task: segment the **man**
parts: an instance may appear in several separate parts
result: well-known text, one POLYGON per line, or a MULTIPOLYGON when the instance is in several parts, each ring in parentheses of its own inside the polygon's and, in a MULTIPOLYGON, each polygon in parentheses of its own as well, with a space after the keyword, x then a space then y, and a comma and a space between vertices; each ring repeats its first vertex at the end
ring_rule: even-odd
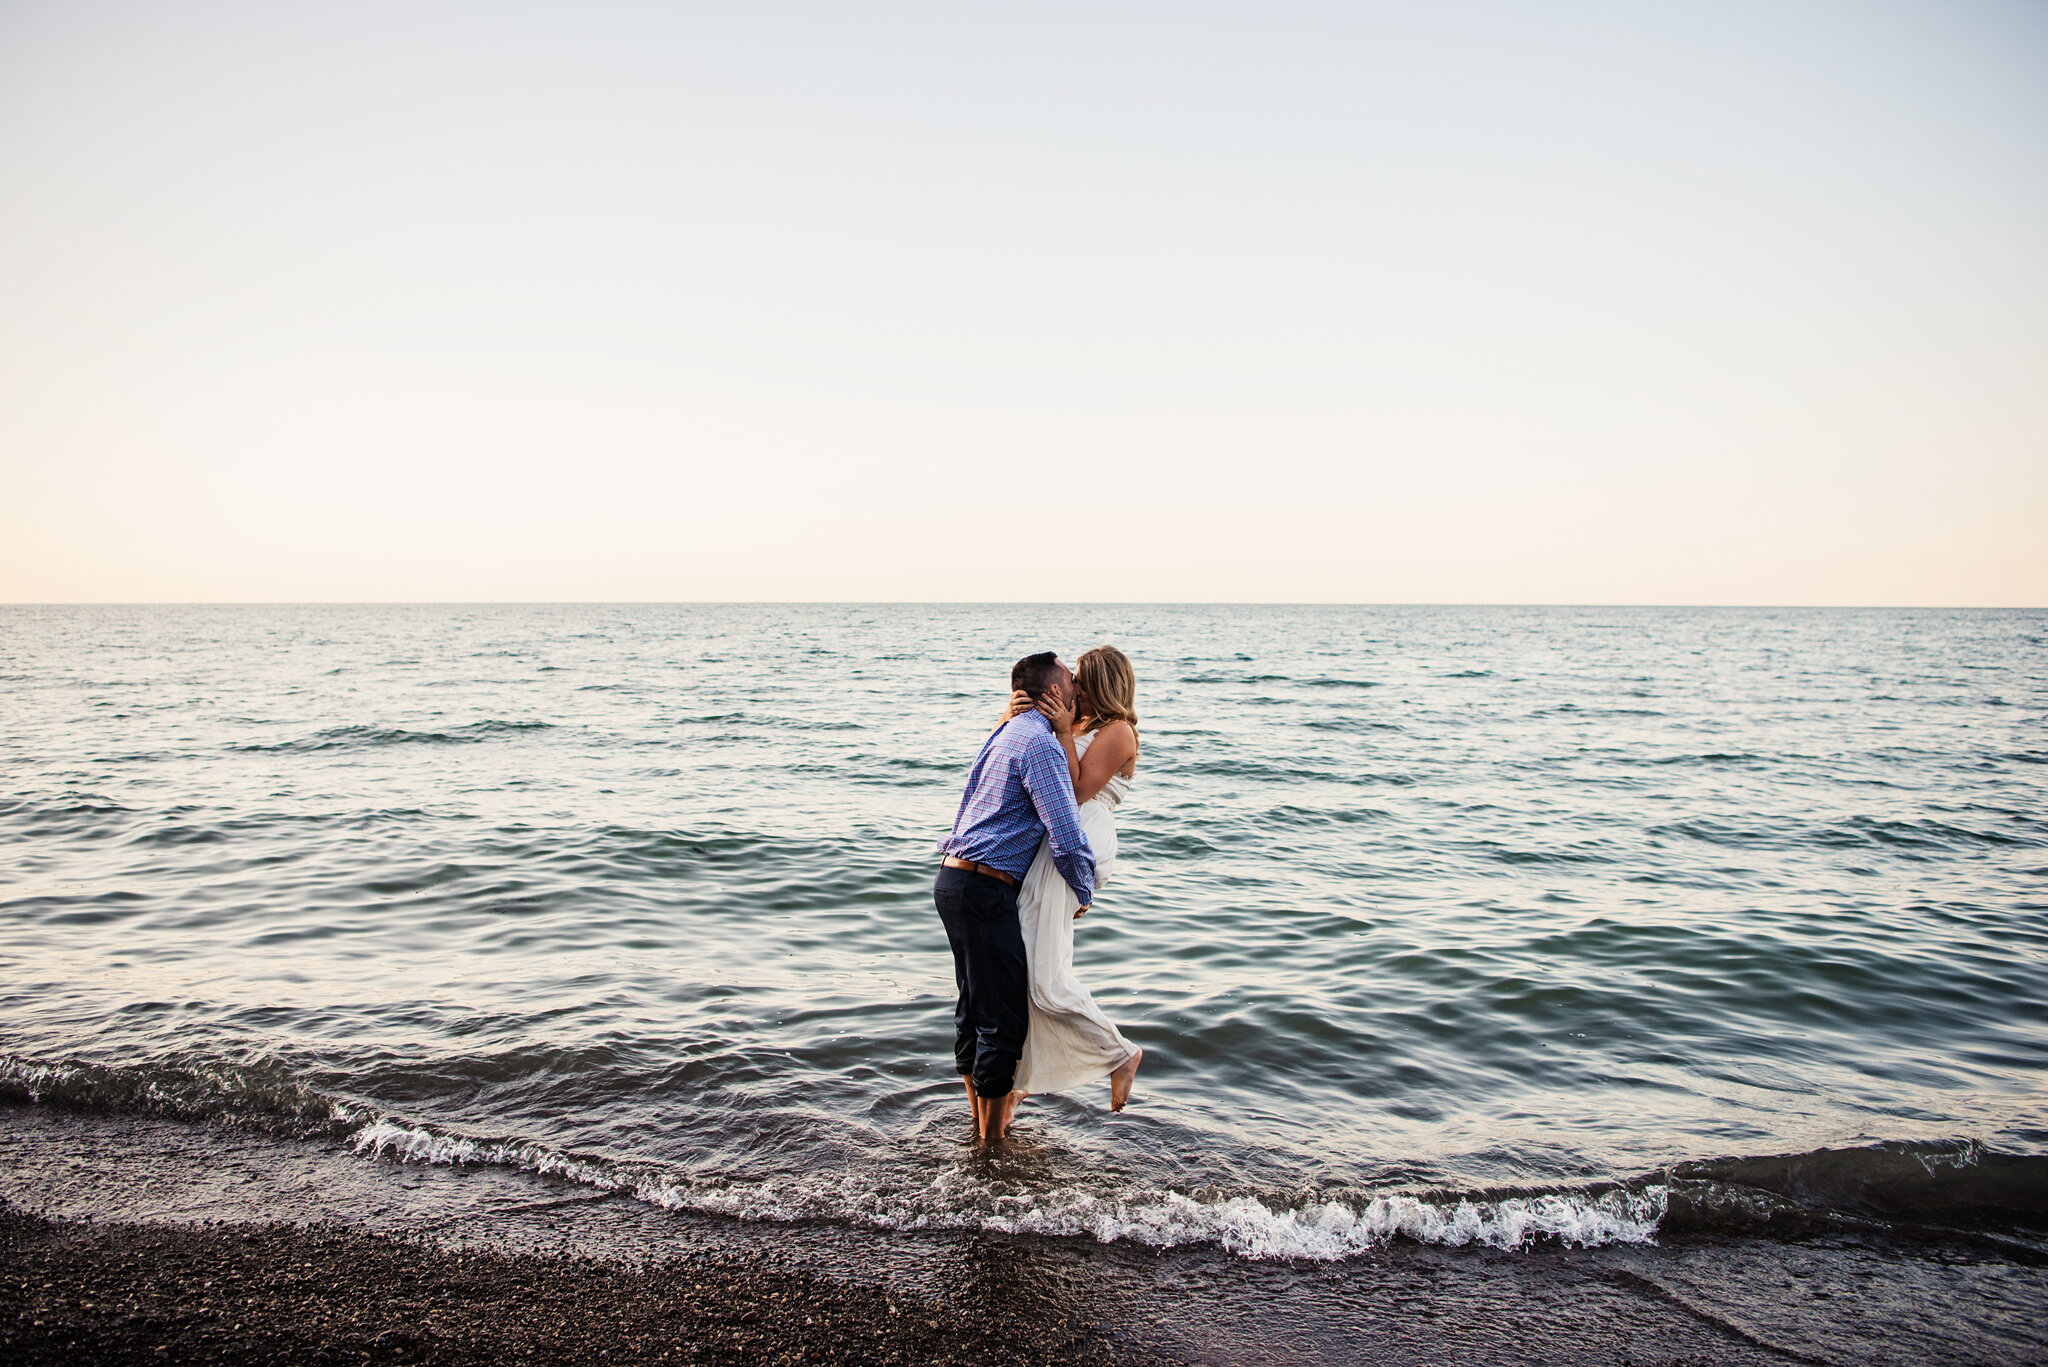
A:
MULTIPOLYGON (((1049 839, 1055 865, 1086 911, 1092 901, 1096 863, 1080 823, 1066 755, 1042 712, 1024 711, 989 736, 971 770, 951 834, 938 845, 943 861, 934 885, 935 900, 954 956, 957 988, 955 1058, 984 1142, 1005 1136, 1017 1105, 1011 1086, 1028 1027, 1029 973, 1018 913, 1018 889, 1043 839, 1049 839)), ((1029 655, 1013 667, 1012 687, 1071 706, 1076 695, 1073 675, 1053 652, 1029 655)))

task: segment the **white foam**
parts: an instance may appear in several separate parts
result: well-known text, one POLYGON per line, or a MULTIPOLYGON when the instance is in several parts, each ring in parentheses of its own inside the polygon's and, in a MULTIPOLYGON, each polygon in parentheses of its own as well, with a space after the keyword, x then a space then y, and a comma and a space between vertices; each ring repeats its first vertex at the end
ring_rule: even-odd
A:
POLYGON ((1456 1246, 1471 1244, 1519 1250, 1543 1236, 1582 1246, 1651 1242, 1669 1201, 1666 1187, 1649 1187, 1639 1191, 1619 1190, 1592 1197, 1570 1192, 1489 1201, 1398 1195, 1373 1197, 1358 1206, 1335 1199, 1299 1208, 1273 1207, 1254 1197, 1234 1197, 1208 1203, 1172 1191, 1137 1200, 1097 1198, 1076 1192, 1020 1219, 999 1223, 1020 1232, 1090 1235, 1104 1241, 1121 1239, 1163 1246, 1209 1241, 1249 1258, 1342 1259, 1382 1246, 1398 1236, 1422 1243, 1456 1246))
POLYGON ((1132 1242, 1158 1247, 1208 1243, 1247 1258, 1343 1259, 1380 1247, 1398 1237, 1429 1244, 1520 1249, 1543 1237, 1581 1246, 1652 1242, 1668 1207, 1669 1189, 1659 1184, 1600 1193, 1560 1192, 1492 1200, 1400 1194, 1288 1207, 1245 1196, 1204 1199, 1170 1190, 1105 1194, 1071 1187, 1020 1195, 982 1185, 953 1169, 925 1179, 889 1179, 848 1171, 745 1181, 697 1180, 574 1158, 539 1145, 478 1141, 378 1120, 353 1136, 356 1151, 408 1162, 507 1165, 631 1196, 662 1208, 751 1220, 823 1219, 887 1229, 954 1228, 1132 1242))

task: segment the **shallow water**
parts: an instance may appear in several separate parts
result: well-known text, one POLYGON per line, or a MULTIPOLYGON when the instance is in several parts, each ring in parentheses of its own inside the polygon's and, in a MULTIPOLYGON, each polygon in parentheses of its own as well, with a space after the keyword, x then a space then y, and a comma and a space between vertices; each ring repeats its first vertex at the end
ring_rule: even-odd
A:
POLYGON ((523 1164, 687 1209, 880 1225, 963 1225, 1337 1257, 1402 1233, 1433 1241, 1632 1240, 1675 1221, 1754 1220, 1754 1190, 1851 1216, 1968 1222, 2041 1209, 2048 1125, 2048 612, 1020 606, 1 608, 0 1043, 7 1094, 352 1135, 367 1153, 523 1164), (1145 753, 1121 822, 1118 875, 1077 936, 1081 973, 1147 1058, 1134 1107, 1109 1117, 1105 1088, 1027 1102, 1020 1143, 992 1163, 972 1156, 950 1055, 950 964, 929 897, 933 853, 1018 654, 1110 640, 1139 666, 1145 753), (1702 1161, 1821 1151, 1801 1176, 1702 1161))

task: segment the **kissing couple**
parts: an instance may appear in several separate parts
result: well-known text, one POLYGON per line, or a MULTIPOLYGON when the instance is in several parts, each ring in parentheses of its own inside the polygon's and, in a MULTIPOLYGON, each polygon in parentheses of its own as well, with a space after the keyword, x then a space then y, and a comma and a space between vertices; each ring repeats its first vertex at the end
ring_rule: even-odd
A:
POLYGON ((951 834, 938 845, 943 860, 934 885, 935 902, 953 954, 957 984, 955 1058, 983 1142, 1006 1137, 1020 1101, 1029 1093, 1067 1091, 1107 1076, 1113 1112, 1126 1105, 1142 1055, 1103 1014, 1073 970, 1073 923, 1088 911, 1116 858, 1115 810, 1130 787, 1138 751, 1134 667, 1116 647, 1102 645, 1083 654, 1071 672, 1052 651, 1028 656, 1012 668, 1012 700, 972 766, 951 834))

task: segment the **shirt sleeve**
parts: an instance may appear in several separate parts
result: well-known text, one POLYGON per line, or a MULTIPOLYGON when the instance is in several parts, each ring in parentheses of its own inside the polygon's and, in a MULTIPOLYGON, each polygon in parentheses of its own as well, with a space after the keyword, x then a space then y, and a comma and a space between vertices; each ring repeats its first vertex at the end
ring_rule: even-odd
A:
POLYGON ((1022 781, 1045 828, 1056 868, 1084 907, 1092 905, 1096 870, 1094 855, 1084 832, 1080 829, 1077 805, 1063 748, 1047 733, 1027 747, 1022 757, 1022 781))

